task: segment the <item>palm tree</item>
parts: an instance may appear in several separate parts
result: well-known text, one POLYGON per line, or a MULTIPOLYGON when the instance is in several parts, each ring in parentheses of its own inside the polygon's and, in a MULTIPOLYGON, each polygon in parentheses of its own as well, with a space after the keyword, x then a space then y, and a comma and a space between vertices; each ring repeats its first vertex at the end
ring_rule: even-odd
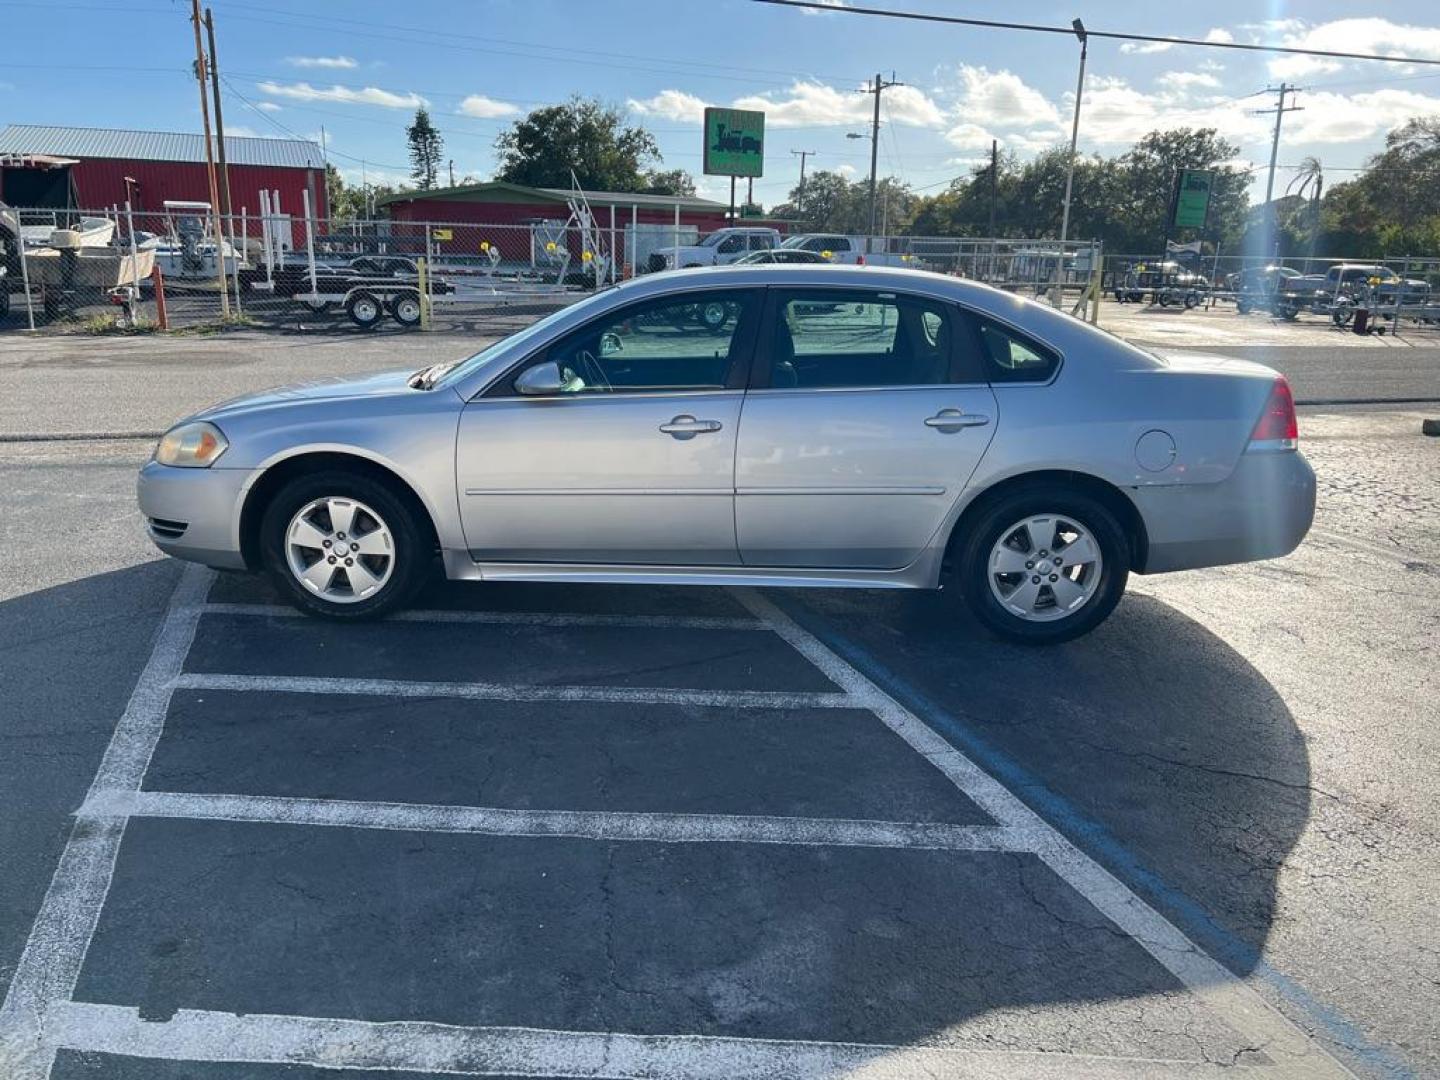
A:
POLYGON ((1310 198, 1310 220, 1308 252, 1305 265, 1305 273, 1309 272, 1310 264, 1314 257, 1316 244, 1320 227, 1320 203, 1323 190, 1323 172, 1321 163, 1317 157, 1307 156, 1301 162, 1294 177, 1286 189, 1287 194, 1296 194, 1304 198, 1308 191, 1310 198))

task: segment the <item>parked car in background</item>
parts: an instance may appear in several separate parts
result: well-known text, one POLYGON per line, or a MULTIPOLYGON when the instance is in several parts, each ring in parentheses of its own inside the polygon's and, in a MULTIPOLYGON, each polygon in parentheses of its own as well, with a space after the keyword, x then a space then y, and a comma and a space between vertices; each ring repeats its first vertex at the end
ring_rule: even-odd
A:
POLYGON ((1292 288, 1305 291, 1311 297, 1311 308, 1318 313, 1326 313, 1340 300, 1352 305, 1363 299, 1372 299, 1380 305, 1409 304, 1422 304, 1429 300, 1431 289, 1426 281, 1418 279, 1404 279, 1389 267, 1379 264, 1340 263, 1330 267, 1324 275, 1304 275, 1290 282, 1292 288))
POLYGON ((1199 304, 1203 293, 1210 288, 1210 281, 1202 274, 1185 269, 1179 262, 1168 260, 1156 262, 1136 264, 1117 279, 1114 288, 1115 299, 1121 303, 1142 303, 1148 295, 1151 302, 1161 306, 1182 305, 1188 310, 1199 304))
POLYGON ((138 501, 152 540, 165 553, 223 568, 267 570, 297 608, 341 621, 378 616, 407 604, 440 562, 449 578, 473 580, 935 589, 959 592, 986 627, 1021 642, 1058 642, 1092 630, 1115 608, 1129 576, 1281 556, 1297 547, 1313 519, 1315 476, 1297 449, 1296 415, 1287 382, 1270 368, 1226 357, 1158 357, 1037 302, 949 276, 872 267, 756 266, 643 276, 595 293, 460 361, 344 381, 320 382, 243 397, 191 416, 165 433, 139 477, 138 501))
POLYGON ((791 265, 807 265, 826 264, 831 261, 818 252, 796 249, 787 249, 783 247, 775 250, 753 252, 736 261, 735 265, 774 265, 778 264, 791 265))
POLYGON ((780 247, 785 250, 798 250, 821 254, 827 261, 839 264, 863 264, 902 267, 909 261, 902 255, 878 251, 866 252, 866 237, 821 233, 808 234, 798 234, 787 238, 780 247))
POLYGON ((1272 265, 1248 268, 1227 277, 1227 285, 1234 292, 1237 312, 1243 315, 1253 310, 1262 310, 1286 319, 1294 319, 1299 312, 1310 305, 1311 295, 1302 287, 1297 288, 1295 283, 1301 279, 1301 273, 1288 266, 1272 265))
POLYGON ((771 250, 781 245, 781 234, 772 227, 727 227, 708 234, 698 244, 664 248, 652 254, 649 261, 649 270, 654 271, 724 265, 728 265, 753 252, 771 250))

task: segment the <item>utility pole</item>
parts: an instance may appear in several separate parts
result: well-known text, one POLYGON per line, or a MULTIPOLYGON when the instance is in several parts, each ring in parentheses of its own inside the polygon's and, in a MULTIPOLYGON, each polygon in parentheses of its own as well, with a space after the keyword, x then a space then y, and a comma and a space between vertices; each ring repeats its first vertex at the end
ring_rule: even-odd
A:
POLYGON ((199 88, 202 114, 202 126, 205 146, 218 281, 220 292, 222 315, 227 318, 230 314, 227 277, 225 269, 223 231, 218 207, 219 201, 214 155, 212 150, 208 98, 206 83, 207 66, 201 35, 201 18, 198 0, 192 0, 192 17, 196 56, 196 75, 199 88))
POLYGON ((791 149, 790 154, 800 156, 800 175, 798 193, 798 203, 797 208, 803 216, 804 210, 804 193, 806 162, 807 156, 813 156, 816 152, 812 150, 799 150, 791 149))
POLYGON ((1292 111, 1301 111, 1302 107, 1291 105, 1287 107, 1285 101, 1287 94, 1294 96, 1298 89, 1283 82, 1279 88, 1268 87, 1266 91, 1279 93, 1275 109, 1257 110, 1253 111, 1252 115, 1267 115, 1274 112, 1275 118, 1265 200, 1265 213, 1269 218, 1271 230, 1274 241, 1272 255, 1278 254, 1278 220, 1271 203, 1273 191, 1283 115, 1292 111))
POLYGON ((873 82, 865 87, 865 92, 873 94, 874 102, 871 136, 871 159, 869 185, 869 226, 866 241, 867 253, 871 252, 876 224, 876 209, 878 139, 880 116, 881 96, 884 90, 905 84, 895 81, 893 70, 890 82, 885 81, 881 74, 877 73, 873 82))
POLYGON ((216 143, 220 184, 220 202, 221 212, 227 219, 231 216, 232 210, 224 135, 223 119, 214 28, 212 10, 206 7, 204 19, 207 32, 209 52, 209 71, 214 102, 216 143))
POLYGON ((449 173, 450 187, 455 187, 455 183, 454 164, 453 159, 449 159, 448 165, 449 173))

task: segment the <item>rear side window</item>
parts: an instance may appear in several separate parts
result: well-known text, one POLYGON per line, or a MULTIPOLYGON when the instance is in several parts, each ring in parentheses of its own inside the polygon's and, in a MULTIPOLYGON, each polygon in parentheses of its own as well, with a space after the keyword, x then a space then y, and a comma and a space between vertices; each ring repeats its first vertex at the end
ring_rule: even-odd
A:
POLYGON ((808 289, 776 292, 775 314, 770 328, 768 385, 774 388, 820 389, 938 385, 967 380, 955 377, 952 320, 942 304, 926 298, 869 291, 808 289))
POLYGON ((1058 368, 1059 358, 1058 354, 1015 330, 981 318, 978 322, 978 331, 985 354, 990 382, 1002 383, 1044 382, 1049 380, 1058 368))

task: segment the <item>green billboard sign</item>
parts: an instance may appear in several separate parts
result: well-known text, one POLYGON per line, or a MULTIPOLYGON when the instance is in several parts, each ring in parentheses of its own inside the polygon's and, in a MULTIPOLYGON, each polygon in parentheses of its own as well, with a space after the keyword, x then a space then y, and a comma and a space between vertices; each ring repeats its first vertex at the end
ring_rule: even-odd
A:
POLYGON ((763 175, 764 112, 710 107, 704 111, 704 137, 703 172, 707 175, 758 177, 763 175))
POLYGON ((1173 205, 1173 227, 1204 229, 1208 219, 1208 210, 1214 176, 1213 171, 1182 169, 1179 174, 1173 205))

